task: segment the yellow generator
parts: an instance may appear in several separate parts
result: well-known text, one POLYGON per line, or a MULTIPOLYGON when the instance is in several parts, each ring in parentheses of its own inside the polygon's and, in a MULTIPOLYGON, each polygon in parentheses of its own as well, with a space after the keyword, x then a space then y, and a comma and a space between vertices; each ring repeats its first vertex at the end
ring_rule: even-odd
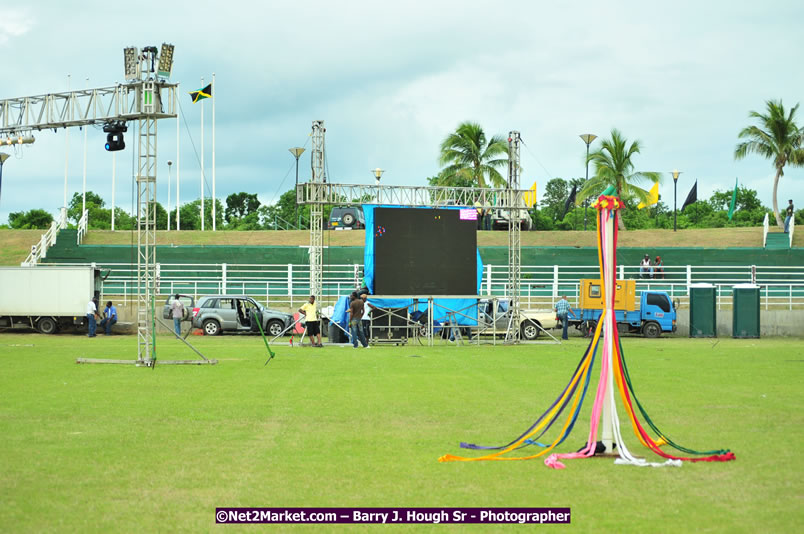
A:
MULTIPOLYGON (((604 307, 602 291, 603 287, 603 280, 595 279, 582 279, 580 282, 580 298, 579 305, 580 309, 585 310, 589 309, 602 310, 604 307)), ((616 290, 614 310, 632 311, 636 310, 635 287, 635 280, 616 280, 616 290)))

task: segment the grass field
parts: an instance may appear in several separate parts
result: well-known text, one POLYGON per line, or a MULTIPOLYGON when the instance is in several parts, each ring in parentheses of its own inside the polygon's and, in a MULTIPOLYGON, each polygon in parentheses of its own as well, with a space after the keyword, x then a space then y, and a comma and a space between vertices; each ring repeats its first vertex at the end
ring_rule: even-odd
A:
MULTIPOLYGON (((572 525, 555 528, 575 532, 791 532, 804 522, 804 460, 799 450, 804 424, 804 351, 801 339, 757 340, 624 339, 624 349, 638 394, 658 426, 679 443, 695 448, 730 448, 738 455, 735 462, 686 464, 680 468, 653 469, 614 465, 611 459, 568 460, 566 470, 548 470, 541 461, 437 463, 444 453, 460 454, 459 441, 494 444, 509 441, 530 425, 561 391, 580 358, 586 341, 575 338, 560 346, 474 347, 295 348, 276 346, 277 357, 265 367, 266 353, 259 337, 192 338, 205 355, 221 360, 218 366, 157 366, 154 370, 129 366, 75 365, 75 357, 134 358, 135 337, 89 338, 77 335, 4 334, 0 336, 0 440, 0 524, 5 532, 78 531, 130 532, 215 531, 215 506, 267 506, 572 507, 572 525)), ((284 525, 271 531, 423 531, 426 525, 348 527, 284 525)), ((588 399, 578 426, 561 451, 575 450, 586 441, 590 403, 588 399)), ((159 359, 187 359, 195 356, 175 341, 158 339, 159 359)), ((511 531, 511 525, 437 525, 432 531, 511 531)), ((632 450, 643 451, 629 430, 626 439, 632 450)))

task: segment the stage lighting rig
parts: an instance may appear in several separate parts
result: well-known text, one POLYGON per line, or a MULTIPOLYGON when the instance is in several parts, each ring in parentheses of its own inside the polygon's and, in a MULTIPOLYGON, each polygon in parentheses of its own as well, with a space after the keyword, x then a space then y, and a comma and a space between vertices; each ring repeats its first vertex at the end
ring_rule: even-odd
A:
POLYGON ((137 80, 140 78, 139 67, 139 55, 137 47, 128 47, 124 49, 124 61, 125 79, 128 81, 137 80))
POLYGON ((108 123, 103 127, 103 131, 107 133, 107 140, 105 145, 105 149, 110 152, 123 150, 125 147, 124 137, 123 133, 127 131, 127 127, 125 122, 111 122, 113 123, 108 123))
POLYGON ((162 43, 158 64, 157 75, 165 79, 169 78, 172 72, 174 45, 165 43, 162 43))

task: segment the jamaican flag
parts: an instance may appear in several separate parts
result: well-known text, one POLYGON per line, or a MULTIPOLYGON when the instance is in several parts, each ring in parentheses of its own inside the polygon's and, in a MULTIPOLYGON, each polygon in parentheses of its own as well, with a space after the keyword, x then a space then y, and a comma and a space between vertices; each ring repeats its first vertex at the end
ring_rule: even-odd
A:
POLYGON ((196 103, 201 100, 212 97, 212 91, 211 84, 208 84, 207 86, 201 89, 189 93, 192 99, 193 103, 196 103))

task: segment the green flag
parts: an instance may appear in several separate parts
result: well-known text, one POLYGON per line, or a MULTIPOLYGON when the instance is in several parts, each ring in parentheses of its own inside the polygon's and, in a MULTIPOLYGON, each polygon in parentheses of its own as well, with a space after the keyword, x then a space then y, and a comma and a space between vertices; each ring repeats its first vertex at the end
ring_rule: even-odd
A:
POLYGON ((737 182, 737 178, 735 181, 735 188, 734 188, 731 202, 730 207, 728 213, 728 218, 731 222, 735 209, 736 202, 737 198, 738 187, 737 182))

